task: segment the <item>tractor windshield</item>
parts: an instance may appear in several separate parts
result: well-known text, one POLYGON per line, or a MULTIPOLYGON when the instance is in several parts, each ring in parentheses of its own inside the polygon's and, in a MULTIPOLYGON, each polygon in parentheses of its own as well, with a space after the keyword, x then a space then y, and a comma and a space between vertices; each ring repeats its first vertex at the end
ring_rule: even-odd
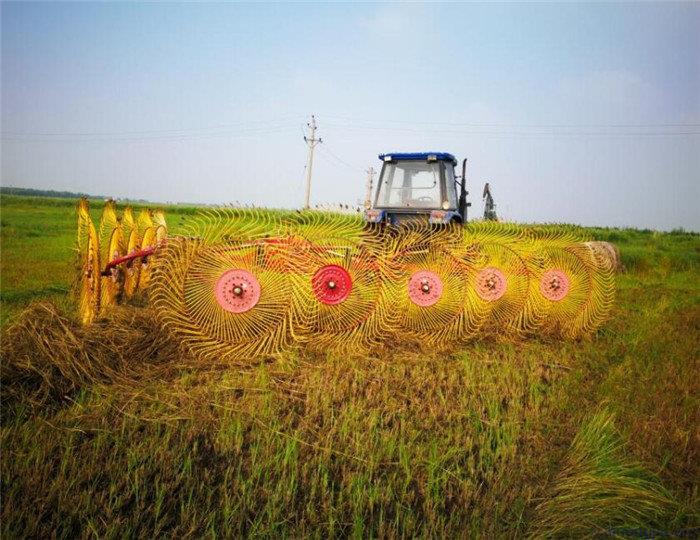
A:
POLYGON ((441 169, 439 162, 412 161, 385 162, 382 172, 375 202, 375 207, 386 208, 399 207, 422 208, 441 208, 441 183, 440 179, 441 169))

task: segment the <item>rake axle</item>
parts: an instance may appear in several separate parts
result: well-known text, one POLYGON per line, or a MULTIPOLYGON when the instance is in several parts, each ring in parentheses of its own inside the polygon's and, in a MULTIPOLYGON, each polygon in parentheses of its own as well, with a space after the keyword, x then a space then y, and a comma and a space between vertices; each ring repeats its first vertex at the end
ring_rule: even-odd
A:
POLYGON ((137 250, 125 255, 115 258, 108 262, 105 268, 101 273, 102 276, 110 276, 112 270, 120 265, 124 264, 128 265, 136 259, 140 258, 143 259, 151 255, 155 252, 156 248, 153 246, 137 250))

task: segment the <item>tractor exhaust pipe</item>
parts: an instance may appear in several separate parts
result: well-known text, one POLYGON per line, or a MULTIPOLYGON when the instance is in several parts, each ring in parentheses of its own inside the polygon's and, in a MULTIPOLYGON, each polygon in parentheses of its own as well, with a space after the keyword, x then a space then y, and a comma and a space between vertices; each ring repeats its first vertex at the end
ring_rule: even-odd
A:
POLYGON ((467 158, 464 158, 462 164, 461 188, 460 192, 459 203, 459 211, 462 217, 462 222, 467 224, 467 209, 470 205, 466 200, 468 193, 466 189, 466 170, 467 158))

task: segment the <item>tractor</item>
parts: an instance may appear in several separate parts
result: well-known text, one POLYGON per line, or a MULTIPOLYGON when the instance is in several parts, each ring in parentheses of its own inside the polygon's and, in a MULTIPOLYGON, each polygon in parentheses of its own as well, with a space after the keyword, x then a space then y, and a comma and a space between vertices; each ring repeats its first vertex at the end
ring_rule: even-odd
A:
POLYGON ((468 193, 465 180, 466 158, 462 162, 462 176, 455 175, 455 168, 458 163, 453 154, 442 152, 423 152, 421 153, 394 153, 380 154, 379 158, 383 163, 376 191, 371 201, 371 205, 365 214, 366 221, 372 223, 384 223, 394 225, 407 222, 426 222, 433 224, 467 223, 467 209, 472 205, 466 201, 468 193))
MULTIPOLYGON (((453 154, 442 152, 424 152, 420 153, 397 153, 379 154, 379 158, 383 163, 377 188, 369 208, 365 213, 365 220, 370 223, 385 223, 395 225, 407 222, 427 222, 431 224, 448 224, 452 223, 465 224, 467 220, 467 210, 471 205, 466 199, 469 192, 466 189, 466 157, 462 162, 462 175, 457 175, 455 169, 458 163, 453 154)), ((485 209, 483 219, 487 221, 498 221, 494 201, 487 182, 484 189, 485 209)))

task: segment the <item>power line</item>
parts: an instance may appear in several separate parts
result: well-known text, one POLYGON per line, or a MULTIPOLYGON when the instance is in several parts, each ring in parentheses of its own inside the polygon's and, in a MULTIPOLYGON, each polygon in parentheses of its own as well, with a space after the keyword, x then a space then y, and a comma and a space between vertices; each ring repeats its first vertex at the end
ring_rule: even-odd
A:
MULTIPOLYGON (((634 124, 636 131, 630 131, 631 124, 620 124, 598 125, 610 129, 606 131, 593 131, 583 125, 565 124, 531 124, 529 128, 511 129, 487 129, 479 128, 461 129, 440 126, 458 126, 467 124, 440 122, 431 123, 423 122, 392 122, 403 124, 407 123, 419 125, 424 127, 395 126, 385 126, 356 123, 355 119, 346 123, 332 123, 326 124, 331 130, 340 129, 348 133, 367 131, 417 133, 435 133, 451 135, 474 135, 484 137, 513 137, 524 138, 569 137, 579 138, 680 137, 700 135, 700 129, 694 129, 698 124, 634 124), (689 129, 680 130, 672 129, 659 130, 660 126, 685 126, 689 129), (574 126, 579 130, 570 130, 574 126), (649 126, 655 126, 653 131, 649 126), (566 126, 566 130, 560 129, 566 126)), ((110 142, 167 141, 178 141, 215 138, 232 138, 283 133, 298 129, 296 121, 288 121, 277 119, 260 121, 178 130, 153 130, 122 132, 52 132, 17 132, 7 131, 1 132, 1 140, 8 142, 33 143, 77 143, 110 142)), ((337 162, 355 171, 361 171, 362 169, 342 159, 327 147, 324 151, 337 162)))
MULTIPOLYGON (((576 137, 640 137, 693 136, 700 134, 700 123, 599 124, 477 123, 395 120, 364 120, 340 116, 331 115, 327 117, 342 122, 325 124, 331 128, 339 128, 349 131, 374 131, 420 133, 435 133, 494 136, 543 137, 553 136, 576 137)), ((3 141, 14 142, 115 142, 155 140, 185 140, 218 137, 232 137, 283 132, 298 124, 297 115, 272 119, 177 129, 163 129, 128 131, 94 132, 33 132, 1 131, 0 135, 3 141)), ((329 151, 334 158, 348 166, 358 169, 329 151)))
POLYGON ((544 131, 487 130, 471 129, 419 128, 371 126, 356 126, 330 123, 326 125, 330 128, 339 128, 344 130, 357 132, 366 131, 401 132, 414 133, 433 133, 459 135, 509 136, 528 137, 548 136, 595 137, 626 137, 665 136, 691 136, 700 135, 700 130, 676 131, 589 131, 558 131, 554 130, 544 131))
POLYGON ((351 168, 344 165, 337 161, 338 160, 331 159, 330 155, 325 153, 319 153, 318 156, 321 160, 330 166, 333 167, 339 171, 347 172, 350 171, 356 174, 357 170, 355 168, 351 168))
POLYGON ((282 123, 287 124, 292 121, 298 121, 299 116, 288 116, 279 118, 265 120, 247 121, 198 127, 145 130, 127 131, 95 132, 29 132, 3 131, 1 135, 39 137, 115 137, 137 135, 148 135, 171 134, 175 135, 184 133, 197 132, 205 132, 215 130, 230 130, 236 128, 242 128, 251 127, 255 129, 267 127, 275 127, 274 124, 282 123), (273 124, 272 126, 265 126, 265 124, 273 124))
POLYGON ((219 131, 204 133, 184 133, 161 135, 123 136, 116 137, 112 136, 84 137, 86 136, 57 136, 49 137, 17 136, 2 134, 1 138, 3 141, 22 142, 28 142, 77 143, 84 142, 88 143, 93 142, 135 142, 139 141, 186 140, 214 138, 243 137, 255 135, 263 135, 293 131, 297 128, 294 124, 269 127, 263 127, 247 129, 219 131))
POLYGON ((362 168, 354 166, 336 155, 336 154, 329 149, 327 144, 320 148, 330 156, 336 161, 352 170, 360 172, 366 172, 362 168))
MULTIPOLYGON (((691 128, 695 128, 700 127, 700 123, 609 123, 611 124, 601 123, 580 124, 572 123, 483 123, 459 122, 420 121, 404 120, 360 120, 360 122, 367 124, 398 124, 421 125, 452 126, 475 127, 525 128, 641 128, 668 128, 672 127, 691 128)), ((324 115, 324 118, 357 122, 357 117, 347 117, 331 115, 324 115)))

